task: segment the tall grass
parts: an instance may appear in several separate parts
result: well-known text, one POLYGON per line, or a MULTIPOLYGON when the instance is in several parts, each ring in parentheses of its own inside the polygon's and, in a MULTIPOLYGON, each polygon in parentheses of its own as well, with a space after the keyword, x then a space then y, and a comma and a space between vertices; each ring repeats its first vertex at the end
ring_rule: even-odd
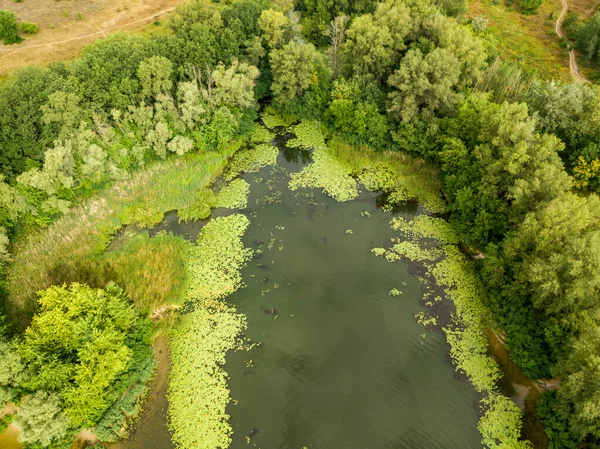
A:
MULTIPOLYGON (((154 164, 90 198, 74 208, 47 228, 30 233, 18 241, 14 252, 15 256, 7 272, 8 310, 11 321, 18 329, 27 326, 36 310, 36 292, 55 284, 72 280, 72 274, 80 281, 95 284, 98 274, 94 270, 99 266, 97 258, 103 254, 117 230, 126 225, 135 224, 141 227, 150 227, 159 223, 166 212, 191 206, 195 200, 197 191, 206 187, 221 173, 228 159, 240 146, 240 141, 219 153, 213 152, 191 155, 154 164)), ((160 252, 151 255, 155 260, 181 250, 177 243, 164 241, 159 244, 154 242, 143 254, 133 255, 127 249, 104 259, 105 269, 114 271, 112 275, 129 285, 124 287, 131 294, 136 295, 136 305, 143 311, 155 306, 169 296, 161 285, 166 280, 160 271, 168 261, 163 261, 160 266, 153 266, 151 272, 146 273, 144 269, 132 267, 131 264, 144 262, 144 266, 148 269, 150 261, 141 261, 160 246, 160 252), (133 285, 137 282, 145 283, 146 287, 133 285), (136 276, 127 281, 127 275, 136 276)))

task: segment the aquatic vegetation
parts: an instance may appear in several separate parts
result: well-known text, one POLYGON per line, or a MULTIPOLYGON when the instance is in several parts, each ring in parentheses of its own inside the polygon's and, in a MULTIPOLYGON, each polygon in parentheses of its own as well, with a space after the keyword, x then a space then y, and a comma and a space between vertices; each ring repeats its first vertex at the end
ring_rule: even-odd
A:
POLYGON ((245 317, 237 313, 235 309, 218 300, 237 290, 242 284, 240 270, 251 257, 252 251, 244 247, 241 239, 249 224, 249 219, 239 213, 230 216, 216 218, 203 228, 196 244, 190 251, 188 258, 189 283, 187 298, 195 303, 194 311, 184 318, 183 323, 173 331, 171 342, 172 366, 169 389, 169 424, 173 434, 173 441, 181 448, 211 449, 229 446, 232 432, 225 409, 230 400, 227 384, 227 374, 223 368, 228 350, 243 348, 243 342, 236 338, 246 327, 245 317))
POLYGON ((197 242, 191 250, 188 256, 188 264, 189 280, 187 297, 192 300, 215 299, 224 297, 238 289, 241 285, 241 276, 239 271, 251 257, 252 250, 244 247, 241 238, 249 224, 249 219, 239 213, 225 217, 219 217, 213 220, 202 229, 197 242))
POLYGON ((266 128, 257 123, 254 123, 250 135, 248 139, 250 143, 256 144, 261 143, 269 143, 276 135, 270 131, 266 128))
POLYGON ((273 129, 279 127, 287 128, 293 124, 296 120, 295 117, 287 114, 281 113, 273 108, 267 107, 261 115, 261 118, 265 126, 269 129, 273 129))
POLYGON ((291 179, 289 183, 289 189, 294 190, 301 188, 321 188, 329 195, 338 201, 348 201, 358 197, 358 187, 356 181, 351 175, 351 168, 336 158, 329 149, 316 148, 313 153, 313 163, 303 168, 300 172, 291 174, 291 179))
POLYGON ((177 211, 177 213, 179 220, 185 222, 205 219, 209 217, 213 208, 216 207, 216 197, 213 190, 208 187, 203 187, 194 194, 194 198, 192 202, 184 206, 177 211))
POLYGON ((353 230, 352 229, 348 229, 344 232, 347 234, 353 234, 353 230))
POLYGON ((416 318, 418 323, 426 327, 431 326, 436 326, 437 324, 437 318, 435 317, 430 316, 423 312, 417 312, 419 313, 415 314, 415 318, 416 318))
POLYGON ((351 172, 369 191, 381 191, 389 193, 388 202, 397 203, 410 200, 416 200, 431 213, 442 213, 446 211, 447 207, 441 192, 441 185, 437 171, 422 160, 413 158, 404 154, 392 151, 376 151, 369 147, 352 145, 336 137, 328 141, 328 147, 338 159, 351 168, 351 172))
POLYGON ((398 296, 402 295, 402 291, 399 290, 395 288, 393 288, 393 289, 389 291, 388 295, 393 296, 398 296))
POLYGON ((252 148, 237 153, 229 164, 224 178, 228 181, 233 179, 241 173, 252 173, 257 172, 260 168, 271 165, 275 165, 279 150, 275 146, 268 144, 262 144, 252 148))
MULTIPOLYGON (((371 251, 391 261, 403 258, 421 263, 426 274, 423 279, 426 289, 431 283, 444 287, 446 296, 454 303, 456 311, 451 324, 443 329, 450 347, 450 354, 458 370, 466 375, 477 391, 485 394, 481 404, 484 414, 478 425, 483 437, 483 444, 490 448, 511 447, 528 448, 530 443, 519 441, 521 425, 521 413, 516 405, 497 391, 496 383, 501 375, 498 365, 487 353, 488 343, 485 333, 491 322, 490 313, 483 301, 484 295, 480 279, 475 271, 474 266, 458 248, 459 239, 449 224, 443 220, 425 215, 420 215, 411 220, 400 217, 394 217, 390 224, 393 229, 400 232, 404 238, 394 238, 389 248, 375 248, 371 251)), ((437 319, 420 312, 415 315, 419 323, 426 325, 436 325, 437 319)))
POLYGON ((170 344, 172 349, 172 364, 168 396, 169 400, 169 425, 172 432, 172 439, 179 448, 209 449, 230 447, 232 429, 228 422, 229 417, 225 410, 231 398, 227 386, 227 374, 223 368, 227 352, 232 349, 241 348, 241 342, 235 338, 246 329, 245 317, 222 303, 214 307, 201 306, 189 315, 173 333, 170 344))
POLYGON ((304 150, 317 149, 324 149, 327 147, 325 143, 325 138, 320 128, 319 122, 310 122, 304 121, 289 130, 297 136, 287 142, 287 146, 291 148, 299 148, 304 150))
POLYGON ((243 179, 239 178, 232 181, 219 192, 216 199, 216 206, 231 209, 243 209, 247 207, 247 201, 250 190, 250 185, 243 179))

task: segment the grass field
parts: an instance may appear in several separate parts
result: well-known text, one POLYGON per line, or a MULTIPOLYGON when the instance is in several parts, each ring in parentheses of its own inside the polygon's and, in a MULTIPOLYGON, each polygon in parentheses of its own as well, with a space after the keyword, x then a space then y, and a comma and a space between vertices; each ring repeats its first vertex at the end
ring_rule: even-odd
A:
POLYGON ((13 12, 19 21, 35 22, 39 27, 39 33, 34 35, 26 35, 23 43, 6 46, 0 44, 0 76, 6 76, 10 70, 25 66, 43 66, 54 61, 65 61, 77 57, 84 46, 114 31, 125 30, 140 32, 163 32, 162 26, 156 27, 153 23, 156 16, 162 22, 182 0, 61 0, 26 0, 16 4, 14 0, 0 0, 0 9, 7 9, 13 12))
POLYGON ((527 68, 533 69, 541 79, 559 79, 565 81, 571 81, 569 69, 569 58, 566 49, 560 48, 560 41, 555 32, 555 23, 562 9, 560 0, 545 0, 536 15, 526 16, 521 14, 516 5, 508 7, 503 0, 497 4, 493 4, 492 0, 468 0, 469 16, 473 18, 482 15, 486 17, 489 21, 488 33, 494 38, 496 46, 504 58, 520 62, 527 68))

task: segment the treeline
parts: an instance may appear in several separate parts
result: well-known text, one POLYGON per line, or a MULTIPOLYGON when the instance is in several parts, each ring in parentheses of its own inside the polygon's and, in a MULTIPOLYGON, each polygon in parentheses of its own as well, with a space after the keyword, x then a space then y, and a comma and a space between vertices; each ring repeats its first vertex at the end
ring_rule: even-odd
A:
MULTIPOLYGON (((275 5, 249 0, 228 6, 202 2, 184 3, 170 22, 171 34, 147 38, 119 33, 86 48, 80 59, 69 64, 53 64, 47 69, 22 69, 0 87, 0 157, 5 180, 0 186, 0 257, 9 262, 9 239, 24 228, 48 225, 74 201, 151 162, 175 154, 214 150, 249 128, 257 112, 257 100, 268 101, 282 112, 306 119, 316 119, 354 144, 409 151, 436 163, 440 169, 452 223, 470 249, 482 252, 478 265, 497 324, 505 333, 512 358, 531 378, 559 377, 560 389, 542 398, 540 410, 553 446, 567 448, 600 443, 599 309, 600 281, 600 202, 594 192, 600 188, 600 153, 597 144, 598 91, 594 86, 523 82, 515 86, 510 65, 497 66, 468 25, 440 12, 440 8, 427 0, 397 0, 331 3, 324 1, 279 2, 275 5)), ((449 2, 441 5, 446 14, 460 14, 462 4, 449 2)))

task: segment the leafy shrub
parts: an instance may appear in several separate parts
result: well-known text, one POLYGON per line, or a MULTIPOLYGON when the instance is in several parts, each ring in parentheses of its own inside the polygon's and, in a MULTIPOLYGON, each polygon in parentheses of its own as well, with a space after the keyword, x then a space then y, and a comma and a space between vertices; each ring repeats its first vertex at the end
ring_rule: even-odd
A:
POLYGON ((29 34, 36 34, 39 30, 39 28, 37 24, 30 22, 22 22, 19 26, 20 30, 24 33, 29 34))
POLYGON ((521 0, 520 4, 522 13, 526 15, 531 15, 535 14, 542 3, 542 0, 521 0))
POLYGON ((20 42, 22 39, 18 35, 18 24, 15 17, 13 13, 7 10, 0 10, 0 39, 6 45, 20 42))

